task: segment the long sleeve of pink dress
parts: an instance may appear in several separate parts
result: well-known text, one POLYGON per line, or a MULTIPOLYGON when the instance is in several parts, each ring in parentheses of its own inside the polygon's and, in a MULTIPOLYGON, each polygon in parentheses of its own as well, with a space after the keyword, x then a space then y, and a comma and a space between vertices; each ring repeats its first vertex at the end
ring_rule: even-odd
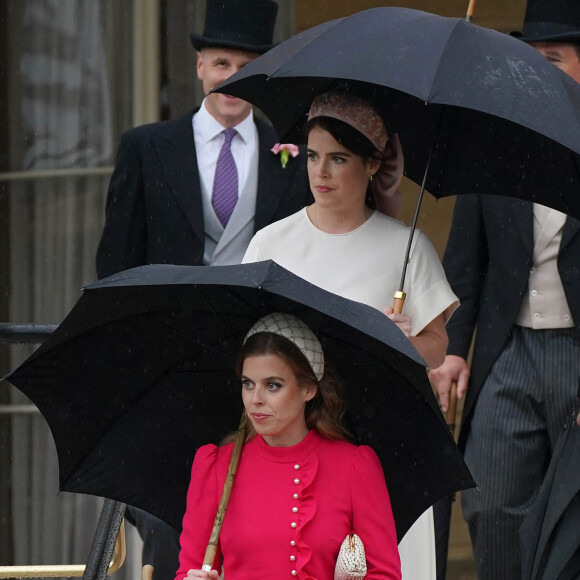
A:
MULTIPOLYGON (((361 537, 365 547, 368 570, 366 579, 401 579, 395 527, 383 471, 376 455, 370 447, 325 439, 315 431, 311 431, 302 442, 293 447, 269 447, 259 435, 244 446, 222 529, 215 569, 224 568, 226 580, 255 580, 259 578, 298 578, 304 580, 327 580, 333 577, 335 564, 340 546, 347 534, 353 531, 361 537)), ((200 569, 213 524, 233 445, 221 447, 210 445, 199 448, 194 461, 181 538, 180 566, 175 580, 182 580, 190 569, 200 569)))

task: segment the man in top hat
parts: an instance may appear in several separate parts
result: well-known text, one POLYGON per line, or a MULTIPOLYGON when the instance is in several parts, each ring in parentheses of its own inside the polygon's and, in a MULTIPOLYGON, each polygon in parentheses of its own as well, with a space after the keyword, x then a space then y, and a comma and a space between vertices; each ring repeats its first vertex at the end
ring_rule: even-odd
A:
MULTIPOLYGON (((462 492, 463 513, 469 526, 479 579, 504 580, 522 577, 518 530, 534 502, 543 480, 558 436, 573 410, 580 372, 580 222, 552 209, 508 197, 458 196, 443 264, 449 281, 461 304, 447 326, 449 341, 448 355, 443 365, 430 373, 430 378, 439 395, 442 406, 446 411, 452 381, 457 381, 459 398, 466 394, 459 443, 479 488, 462 492), (473 335, 477 328, 471 371, 466 362, 473 335)), ((529 0, 523 30, 517 34, 580 83, 580 2, 576 0, 529 0)))
POLYGON ((521 32, 513 32, 512 35, 531 45, 556 66, 580 83, 580 3, 569 0, 553 0, 549 2, 545 0, 529 0, 527 7, 524 25, 521 32))
POLYGON ((218 265, 240 263, 249 242, 255 232, 272 222, 294 213, 310 202, 305 156, 291 159, 283 169, 279 156, 270 151, 278 139, 272 127, 254 117, 250 103, 222 94, 207 93, 258 56, 271 48, 278 5, 272 0, 207 0, 204 34, 191 33, 191 41, 197 52, 197 74, 206 95, 202 105, 179 119, 133 128, 122 136, 107 196, 105 225, 97 253, 97 271, 100 278, 137 266, 154 263, 166 263, 190 265, 218 265))
MULTIPOLYGON (((215 87, 255 58, 271 49, 278 6, 273 0, 207 0, 204 34, 191 33, 190 39, 197 53, 197 75, 202 83, 206 97, 200 106, 179 119, 146 125, 129 130, 122 136, 107 196, 105 225, 97 253, 97 270, 99 279, 132 267, 155 263, 190 265, 218 265, 240 263, 253 234, 270 223, 294 213, 310 203, 305 154, 289 161, 283 169, 279 156, 270 151, 278 139, 272 127, 253 116, 251 105, 243 100, 221 94, 207 94, 215 87)), ((143 564, 153 564, 155 580, 172 580, 178 567, 179 533, 144 511, 128 508, 128 518, 134 520, 144 541, 143 564)))

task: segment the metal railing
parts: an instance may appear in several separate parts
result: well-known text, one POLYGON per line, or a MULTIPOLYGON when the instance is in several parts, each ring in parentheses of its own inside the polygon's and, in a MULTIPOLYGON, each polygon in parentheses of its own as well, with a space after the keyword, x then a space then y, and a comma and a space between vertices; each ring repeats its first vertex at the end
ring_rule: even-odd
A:
MULTIPOLYGON (((125 531, 123 519, 126 505, 109 499, 105 499, 86 565, 38 565, 16 566, 0 566, 0 579, 7 578, 68 577, 83 577, 83 580, 103 580, 122 566, 126 556, 126 550, 125 531)), ((22 324, 0 323, 0 343, 19 344, 40 344, 59 326, 55 324, 22 324)), ((39 412, 34 405, 1 405, 0 414, 25 413, 39 412)))
POLYGON ((37 344, 41 343, 57 328, 58 324, 26 324, 0 323, 0 342, 14 344, 37 344))
MULTIPOLYGON (((73 564, 71 565, 37 565, 15 566, 0 566, 0 579, 9 578, 34 578, 57 577, 85 577, 89 569, 89 565, 80 564, 78 565, 73 564)), ((118 570, 123 565, 126 555, 126 546, 124 522, 122 520, 114 546, 112 558, 106 570, 106 574, 110 575, 118 570)))

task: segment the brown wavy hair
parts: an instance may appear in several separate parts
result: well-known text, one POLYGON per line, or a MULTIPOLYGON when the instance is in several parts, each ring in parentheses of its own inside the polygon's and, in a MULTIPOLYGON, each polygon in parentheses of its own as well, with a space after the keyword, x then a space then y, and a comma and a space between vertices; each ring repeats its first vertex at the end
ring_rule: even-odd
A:
MULTIPOLYGON (((333 371, 325 360, 325 371, 322 379, 318 381, 307 359, 295 344, 282 336, 266 332, 260 332, 249 337, 243 346, 238 356, 236 368, 237 377, 241 377, 243 365, 246 358, 253 356, 258 356, 271 354, 279 357, 291 367, 298 382, 301 387, 317 385, 316 395, 306 405, 305 414, 306 424, 309 429, 314 429, 323 436, 331 440, 350 439, 350 435, 342 424, 342 419, 346 410, 346 404, 341 395, 341 387, 333 371)), ((248 418, 246 422, 247 442, 257 434, 248 418)), ((233 441, 233 436, 229 435, 221 444, 233 441)))

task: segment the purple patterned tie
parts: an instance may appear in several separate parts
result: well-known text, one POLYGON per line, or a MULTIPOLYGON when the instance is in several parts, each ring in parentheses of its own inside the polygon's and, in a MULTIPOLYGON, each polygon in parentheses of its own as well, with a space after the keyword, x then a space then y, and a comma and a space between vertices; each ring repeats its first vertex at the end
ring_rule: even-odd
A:
POLYGON ((231 141, 238 131, 230 128, 223 131, 225 139, 220 151, 217 161, 213 187, 212 200, 212 205, 219 220, 225 228, 230 218, 236 204, 238 197, 238 177, 237 170, 233 156, 231 152, 231 141))

